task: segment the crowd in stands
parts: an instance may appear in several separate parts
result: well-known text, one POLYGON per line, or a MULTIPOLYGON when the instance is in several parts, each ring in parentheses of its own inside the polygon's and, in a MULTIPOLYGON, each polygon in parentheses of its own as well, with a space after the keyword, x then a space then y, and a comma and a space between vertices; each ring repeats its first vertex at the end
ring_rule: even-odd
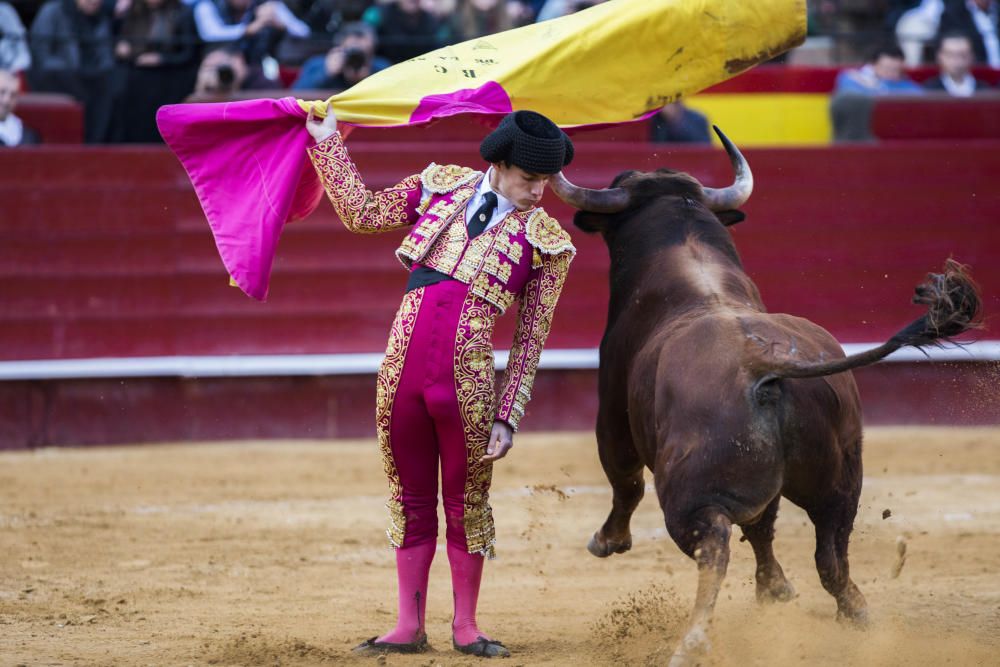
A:
MULTIPOLYGON (((159 106, 188 100, 207 101, 225 99, 244 90, 334 91, 344 89, 391 65, 439 47, 587 9, 603 0, 0 0, 0 81, 14 86, 10 103, 0 107, 0 141, 14 135, 8 128, 19 81, 32 91, 67 93, 84 106, 85 142, 159 142, 154 113, 159 106)), ((834 93, 858 95, 917 94, 924 89, 906 78, 904 67, 937 61, 943 73, 926 86, 954 95, 972 95, 986 87, 969 73, 974 62, 1000 68, 998 26, 999 0, 816 0, 809 3, 809 35, 862 37, 871 56, 864 66, 840 73, 834 93), (871 50, 871 44, 897 40, 902 45, 871 50)), ((660 141, 708 141, 708 122, 693 111, 675 103, 654 118, 651 138, 660 141)), ((852 51, 841 60, 859 60, 852 51)))

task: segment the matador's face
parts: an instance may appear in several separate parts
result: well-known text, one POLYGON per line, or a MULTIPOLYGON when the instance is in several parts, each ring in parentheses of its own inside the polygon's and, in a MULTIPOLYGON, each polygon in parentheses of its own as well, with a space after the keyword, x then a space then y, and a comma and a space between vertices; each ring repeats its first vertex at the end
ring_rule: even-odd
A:
POLYGON ((491 181, 491 187, 513 203, 517 210, 524 211, 538 205, 550 178, 549 174, 538 174, 526 171, 514 165, 507 165, 503 163, 493 163, 493 177, 491 181))

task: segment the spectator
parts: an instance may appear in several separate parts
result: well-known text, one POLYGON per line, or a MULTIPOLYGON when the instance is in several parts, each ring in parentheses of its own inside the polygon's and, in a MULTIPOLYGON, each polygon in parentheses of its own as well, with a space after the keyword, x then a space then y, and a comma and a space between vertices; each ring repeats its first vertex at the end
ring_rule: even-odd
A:
POLYGON ((112 6, 99 0, 50 0, 42 6, 33 23, 30 32, 32 63, 28 78, 32 89, 39 91, 62 92, 72 95, 84 104, 84 138, 87 143, 101 143, 108 139, 113 107, 112 84, 113 65, 112 6))
POLYGON ((933 91, 946 91, 949 95, 957 97, 969 97, 988 88, 988 84, 975 78, 970 72, 973 59, 973 49, 971 41, 965 34, 959 34, 944 35, 940 41, 937 53, 937 61, 941 74, 924 82, 925 89, 933 91))
POLYGON ((371 4, 371 0, 300 0, 296 4, 297 12, 312 31, 315 39, 328 38, 334 34, 344 25, 362 20, 362 16, 371 4))
POLYGON ((40 139, 37 133, 30 128, 25 126, 20 118, 13 113, 15 108, 19 91, 19 80, 13 72, 0 68, 0 146, 13 147, 40 143, 40 139))
POLYGON ((453 28, 458 41, 464 41, 508 30, 514 26, 514 17, 505 0, 466 0, 454 15, 453 28))
POLYGON ((431 15, 438 26, 436 37, 439 47, 456 43, 460 41, 457 23, 458 12, 469 4, 470 0, 420 0, 419 4, 421 9, 431 15))
POLYGON ((533 0, 507 0, 506 4, 508 13, 510 14, 513 27, 519 27, 530 24, 534 22, 538 11, 543 3, 533 0))
POLYGON ((963 33, 969 37, 973 47, 976 62, 988 65, 992 68, 1000 68, 1000 42, 998 24, 1000 20, 1000 0, 944 0, 944 10, 941 16, 939 34, 963 33))
POLYGON ((235 47, 240 51, 251 70, 250 79, 255 87, 274 87, 278 74, 277 62, 274 57, 279 44, 286 34, 301 39, 310 36, 309 26, 295 16, 281 0, 196 0, 194 11, 198 34, 205 43, 215 46, 235 47))
POLYGON ((194 93, 187 98, 186 102, 219 102, 232 100, 235 92, 245 88, 249 75, 249 68, 241 51, 235 48, 218 49, 207 54, 203 60, 198 70, 194 93))
POLYGON ((123 70, 124 90, 119 102, 119 111, 116 124, 122 141, 129 142, 156 143, 161 141, 155 120, 156 111, 161 105, 179 103, 193 91, 197 72, 200 46, 191 8, 182 4, 180 0, 134 0, 125 17, 115 51, 123 70))
POLYGON ((13 6, 6 2, 0 2, 0 68, 15 73, 20 72, 28 68, 31 62, 25 28, 13 6))
POLYGON ((924 89, 904 75, 904 56, 898 46, 882 46, 874 50, 867 64, 858 69, 846 70, 839 73, 836 80, 834 95, 866 95, 921 94, 924 89))
POLYGON ((575 13, 606 1, 604 0, 547 0, 538 11, 537 18, 539 22, 575 13))
POLYGON ((942 13, 944 8, 943 0, 921 0, 897 17, 894 29, 897 38, 904 53, 907 65, 913 67, 921 65, 926 60, 925 53, 928 44, 933 41, 938 32, 942 13))
POLYGON ((393 63, 401 62, 436 49, 443 45, 440 33, 443 29, 442 23, 430 13, 421 8, 419 0, 396 0, 388 4, 370 7, 363 19, 377 30, 379 42, 379 54, 393 63))
POLYGON ((375 55, 377 40, 374 29, 366 23, 356 22, 344 26, 335 37, 335 45, 327 54, 315 56, 305 61, 298 77, 291 87, 296 90, 345 90, 374 73, 384 69, 390 65, 385 59, 375 55))
MULTIPOLYGON (((927 1, 925 0, 888 0, 883 21, 885 32, 894 33, 899 21, 903 15, 927 1)), ((836 3, 830 0, 822 0, 821 4, 828 5, 835 11, 837 8, 836 3)), ((942 0, 933 0, 939 2, 942 0)))
POLYGON ((651 141, 658 143, 674 142, 679 143, 710 143, 709 125, 706 117, 702 114, 687 107, 680 101, 665 105, 657 114, 652 117, 651 132, 651 141))

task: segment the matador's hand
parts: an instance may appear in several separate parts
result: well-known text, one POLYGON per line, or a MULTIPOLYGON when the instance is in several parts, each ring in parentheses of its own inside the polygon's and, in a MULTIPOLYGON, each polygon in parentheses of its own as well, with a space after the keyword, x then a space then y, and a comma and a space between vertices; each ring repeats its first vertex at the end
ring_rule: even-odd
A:
POLYGON ((492 430, 489 442, 487 446, 487 453, 479 460, 483 462, 490 462, 498 460, 504 457, 513 446, 513 430, 507 423, 500 421, 495 421, 492 430))
POLYGON ((328 102, 326 105, 325 118, 321 121, 315 118, 314 113, 314 107, 310 107, 306 123, 306 128, 315 141, 319 143, 333 135, 337 129, 337 121, 331 105, 328 102))

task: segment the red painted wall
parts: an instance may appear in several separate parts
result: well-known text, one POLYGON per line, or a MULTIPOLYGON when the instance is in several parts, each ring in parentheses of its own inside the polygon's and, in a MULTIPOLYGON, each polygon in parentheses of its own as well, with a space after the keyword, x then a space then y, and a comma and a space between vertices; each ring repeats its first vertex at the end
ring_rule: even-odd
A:
MULTIPOLYGON (((0 152, 0 194, 4 202, 0 235, 0 359, 23 359, 186 354, 380 352, 406 276, 391 253, 402 235, 353 236, 338 223, 326 201, 311 218, 287 227, 274 268, 270 302, 259 304, 229 286, 204 218, 181 168, 165 149, 49 148, 0 152)), ((987 314, 1000 313, 1000 187, 1000 141, 747 151, 758 183, 744 222, 733 229, 737 245, 769 308, 814 319, 846 343, 882 340, 920 312, 908 303, 913 286, 950 256, 971 264, 984 291, 987 314)), ((578 250, 549 344, 558 348, 594 347, 600 338, 606 304, 607 254, 601 239, 574 231, 578 250)), ((669 166, 687 170, 707 184, 724 185, 731 177, 722 152, 701 148, 668 148, 643 145, 589 144, 567 172, 585 185, 605 185, 619 169, 669 166)), ((475 144, 449 145, 433 152, 425 145, 353 144, 353 151, 371 186, 380 187, 422 168, 428 160, 477 164, 475 144)), ((550 194, 545 205, 569 227, 570 211, 550 194)))
MULTIPOLYGON (((118 356, 280 353, 380 352, 406 277, 392 254, 402 235, 355 236, 345 231, 325 201, 311 218, 287 227, 274 269, 270 302, 259 304, 230 286, 187 178, 171 154, 160 148, 47 147, 0 152, 0 360, 118 356)), ((1000 142, 930 142, 816 149, 748 150, 757 185, 744 222, 733 230, 737 245, 769 308, 813 318, 845 342, 881 341, 920 313, 909 301, 913 286, 950 256, 971 264, 983 290, 989 328, 981 336, 992 339, 1000 306, 1000 189, 1000 142)), ((315 378, 152 379, 0 382, 0 447, 258 437, 336 437, 372 435, 373 393, 371 376, 315 378)), ((857 372, 868 423, 1000 423, 1000 371, 996 363, 970 364, 884 364, 857 372)), ((567 173, 582 185, 603 186, 621 169, 668 166, 686 170, 708 185, 724 185, 732 176, 721 151, 618 143, 587 143, 567 173)), ((607 301, 607 253, 600 239, 573 231, 579 250, 555 321, 549 348, 597 347, 607 301)), ((528 429, 591 428, 597 404, 593 371, 547 371, 540 374, 526 424, 528 429)), ((371 187, 382 187, 422 168, 429 161, 478 164, 476 144, 368 143, 349 142, 371 187)), ((572 213, 550 195, 545 205, 569 227, 572 213)), ((497 340, 501 348, 509 339, 514 317, 508 315, 497 340)))
MULTIPOLYGON (((217 378, 148 378, 15 382, 0 382, 0 450, 46 446, 245 439, 374 437, 375 392, 373 376, 337 376, 329 377, 217 378)), ((884 363, 855 371, 867 424, 951 424, 974 425, 1000 423, 1000 363, 884 363)), ((539 373, 523 424, 524 430, 593 430, 597 408, 597 384, 595 371, 550 370, 539 373)))

